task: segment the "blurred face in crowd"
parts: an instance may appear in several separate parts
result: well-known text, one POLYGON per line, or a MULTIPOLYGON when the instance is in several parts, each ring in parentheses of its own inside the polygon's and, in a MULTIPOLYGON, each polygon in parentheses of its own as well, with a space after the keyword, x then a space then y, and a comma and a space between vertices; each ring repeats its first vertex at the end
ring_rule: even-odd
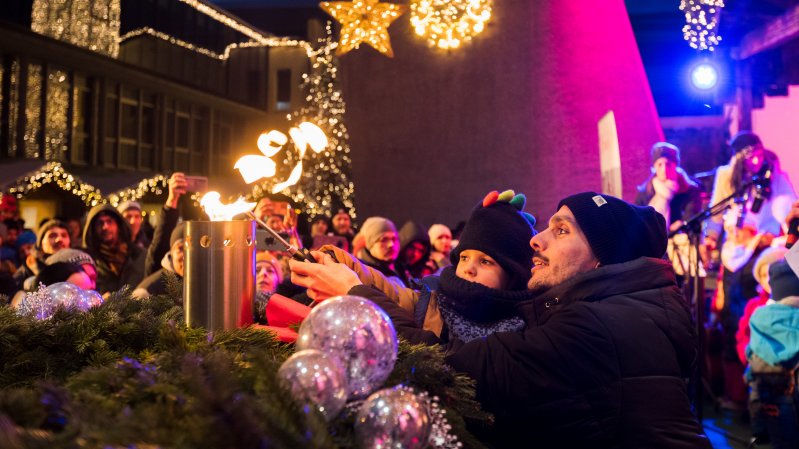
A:
POLYGON ((256 287, 258 291, 266 293, 273 293, 277 288, 280 283, 280 269, 277 265, 269 261, 258 261, 256 264, 256 287))
POLYGON ((672 180, 677 180, 677 164, 671 160, 664 157, 660 157, 655 162, 653 166, 655 173, 656 178, 661 181, 672 180))
POLYGON ((7 230, 7 236, 6 234, 5 244, 8 246, 14 246, 16 242, 17 238, 19 234, 19 230, 15 228, 9 227, 7 230))
POLYGON ((382 261, 391 262, 395 261, 397 259, 399 252, 399 240, 396 232, 383 232, 377 240, 368 250, 371 255, 377 259, 382 261))
POLYGON ((328 227, 327 223, 324 219, 320 219, 313 222, 311 226, 311 236, 319 236, 324 235, 328 232, 328 227))
POLYGON ((273 215, 268 217, 266 221, 267 226, 277 232, 286 232, 287 230, 284 223, 284 217, 280 215, 273 215))
POLYGON ((261 198, 257 204, 253 212, 260 220, 265 220, 274 213, 274 203, 268 198, 261 198))
POLYGON ((345 213, 338 213, 333 217, 332 222, 333 228, 336 233, 341 235, 345 234, 350 233, 351 229, 351 220, 349 215, 345 213))
POLYGON ((85 290, 94 290, 96 286, 95 282, 92 281, 86 272, 82 271, 78 271, 69 276, 66 282, 71 283, 85 290))
POLYGON ((537 234, 531 239, 530 244, 534 252, 533 261, 532 276, 527 287, 532 290, 541 290, 551 288, 580 273, 586 272, 598 266, 598 261, 594 255, 585 236, 580 229, 573 214, 567 206, 562 206, 555 215, 551 218, 547 229, 537 234))
POLYGON ((91 264, 82 264, 81 267, 91 283, 91 287, 88 289, 95 290, 96 288, 96 284, 97 274, 95 266, 91 264))
POLYGON ((447 233, 443 233, 436 238, 431 244, 435 250, 446 255, 450 253, 452 249, 452 238, 451 234, 447 233))
POLYGON ((32 252, 34 248, 35 245, 32 243, 25 243, 25 244, 19 246, 18 253, 19 257, 23 260, 29 256, 32 252))
POLYGON ((405 262, 409 265, 413 265, 419 262, 425 255, 425 248, 424 244, 418 241, 414 241, 409 244, 405 247, 403 251, 403 255, 405 262))
POLYGON ((461 251, 456 269, 456 275, 461 278, 473 282, 478 283, 490 288, 497 289, 505 289, 509 281, 509 276, 495 260, 488 255, 478 250, 465 249, 461 251))
POLYGON ((71 240, 67 229, 57 226, 55 226, 47 230, 44 235, 42 241, 42 250, 45 254, 49 255, 53 254, 62 249, 70 247, 71 240))
POLYGON ((72 243, 80 241, 82 232, 82 228, 80 220, 74 219, 70 219, 67 223, 69 235, 72 243))
POLYGON ((765 161, 765 150, 762 145, 757 145, 741 152, 744 159, 744 166, 747 171, 752 174, 758 173, 762 167, 765 161))
POLYGON ((143 218, 142 214, 140 210, 134 208, 130 208, 122 213, 123 218, 129 223, 133 237, 137 236, 142 226, 143 222, 143 218))
POLYGON ((175 273, 180 276, 184 276, 185 261, 184 258, 185 255, 184 246, 185 239, 179 239, 170 247, 170 256, 175 273))
POLYGON ((105 213, 101 213, 94 219, 94 230, 99 237, 101 242, 107 244, 113 244, 117 242, 119 234, 118 223, 110 214, 105 213))

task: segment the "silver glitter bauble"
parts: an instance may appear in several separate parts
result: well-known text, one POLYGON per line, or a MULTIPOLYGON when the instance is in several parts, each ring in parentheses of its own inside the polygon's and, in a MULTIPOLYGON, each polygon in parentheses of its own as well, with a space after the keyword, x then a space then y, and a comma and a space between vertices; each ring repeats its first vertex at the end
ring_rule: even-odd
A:
POLYGON ((335 417, 345 405, 347 397, 346 381, 342 369, 337 360, 324 354, 318 350, 309 349, 300 351, 288 358, 281 366, 278 371, 278 375, 287 385, 296 401, 304 405, 308 405, 317 409, 329 420, 335 417))
POLYGON ((427 401, 414 393, 411 389, 402 386, 398 386, 390 389, 383 389, 369 396, 360 408, 355 423, 355 434, 358 447, 364 449, 421 449, 427 447, 430 435, 431 425, 427 401))
POLYGON ((372 302, 360 297, 352 296, 340 296, 328 299, 315 307, 302 323, 296 344, 298 350, 307 349, 317 349, 329 356, 336 357, 343 367, 348 389, 348 398, 362 398, 367 396, 384 382, 393 369, 397 356, 398 345, 395 329, 386 313, 372 302))

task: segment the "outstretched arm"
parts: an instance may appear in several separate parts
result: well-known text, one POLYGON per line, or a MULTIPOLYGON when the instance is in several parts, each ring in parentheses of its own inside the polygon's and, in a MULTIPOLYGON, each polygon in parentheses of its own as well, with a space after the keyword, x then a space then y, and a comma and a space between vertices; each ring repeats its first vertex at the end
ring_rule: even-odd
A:
POLYGON ((316 302, 334 296, 345 295, 353 287, 362 283, 355 272, 344 264, 337 263, 330 255, 316 251, 311 251, 318 263, 301 262, 292 259, 289 263, 291 270, 291 283, 306 288, 308 292, 308 296, 316 302))

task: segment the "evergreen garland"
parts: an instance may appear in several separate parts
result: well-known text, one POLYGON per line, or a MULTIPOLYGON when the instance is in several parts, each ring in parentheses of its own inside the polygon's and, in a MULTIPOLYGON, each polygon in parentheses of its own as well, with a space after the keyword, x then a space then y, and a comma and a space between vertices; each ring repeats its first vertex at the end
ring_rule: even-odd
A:
MULTIPOLYGON (((19 316, 13 308, 0 306, 0 447, 7 448, 336 448, 354 448, 352 415, 344 413, 328 425, 317 412, 296 405, 275 374, 281 363, 293 353, 293 347, 279 342, 271 334, 250 328, 212 333, 183 326, 183 312, 174 296, 166 295, 133 301, 127 291, 120 291, 100 306, 83 313, 59 309, 51 319, 38 321, 28 316, 19 316)), ((441 350, 402 342, 398 360, 386 386, 403 383, 438 397, 453 430, 465 447, 482 447, 466 429, 466 420, 479 427, 488 423, 490 418, 475 401, 472 381, 445 366, 441 350)))

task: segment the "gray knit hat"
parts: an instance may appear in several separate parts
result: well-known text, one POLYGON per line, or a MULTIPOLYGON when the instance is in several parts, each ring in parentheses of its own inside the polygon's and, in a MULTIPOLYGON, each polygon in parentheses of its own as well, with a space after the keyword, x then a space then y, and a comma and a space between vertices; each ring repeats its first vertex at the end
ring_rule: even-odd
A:
POLYGON ((58 251, 54 254, 48 257, 44 262, 48 265, 63 262, 76 264, 80 265, 87 264, 95 265, 93 258, 87 253, 78 249, 66 248, 58 251))
POLYGON ((392 232, 396 233, 397 231, 396 227, 392 221, 386 218, 376 216, 374 217, 370 217, 366 219, 361 228, 359 233, 363 238, 367 249, 373 246, 379 239, 382 233, 388 232, 392 232))

